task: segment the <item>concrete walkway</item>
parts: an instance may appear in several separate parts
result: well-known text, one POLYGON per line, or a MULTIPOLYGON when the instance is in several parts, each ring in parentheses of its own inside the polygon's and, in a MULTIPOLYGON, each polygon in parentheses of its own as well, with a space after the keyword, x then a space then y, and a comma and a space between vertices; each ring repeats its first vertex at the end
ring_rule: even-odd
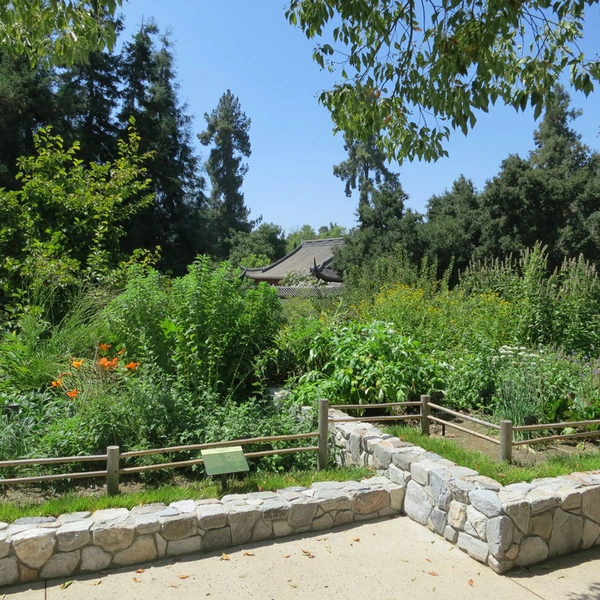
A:
POLYGON ((235 548, 225 554, 215 553, 165 561, 67 580, 56 580, 0 589, 0 600, 33 600, 117 600, 187 600, 205 598, 210 600, 287 599, 320 600, 356 598, 362 600, 446 599, 451 600, 485 599, 536 600, 600 600, 600 547, 501 576, 472 559, 457 548, 406 517, 397 517, 317 534, 307 534, 235 548))

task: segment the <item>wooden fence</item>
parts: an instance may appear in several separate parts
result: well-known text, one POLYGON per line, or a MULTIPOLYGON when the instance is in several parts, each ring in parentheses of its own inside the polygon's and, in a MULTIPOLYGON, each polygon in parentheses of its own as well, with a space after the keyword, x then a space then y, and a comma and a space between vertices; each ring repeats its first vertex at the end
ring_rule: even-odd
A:
POLYGON ((0 479, 0 485, 20 484, 61 480, 102 477, 106 479, 107 494, 113 495, 118 493, 120 476, 160 469, 185 467, 205 463, 202 458, 130 467, 124 467, 120 464, 122 460, 160 454, 179 452, 199 451, 207 449, 285 441, 290 441, 313 438, 317 438, 319 445, 276 449, 244 453, 246 458, 257 458, 270 455, 306 452, 317 452, 317 471, 325 468, 327 464, 328 420, 327 422, 329 402, 322 399, 319 404, 319 424, 317 432, 289 435, 239 439, 212 443, 169 447, 127 452, 120 452, 119 446, 109 446, 105 454, 82 456, 14 460, 10 461, 0 461, 0 468, 84 462, 105 463, 106 468, 102 470, 0 479))
POLYGON ((212 443, 169 447, 127 452, 120 452, 119 446, 109 446, 104 454, 97 455, 0 461, 0 468, 31 466, 84 462, 105 463, 106 467, 101 470, 0 479, 0 485, 20 484, 86 478, 105 478, 108 495, 118 494, 120 476, 168 468, 178 468, 203 464, 202 458, 130 467, 122 467, 121 460, 160 454, 200 451, 205 449, 317 438, 317 446, 295 447, 243 453, 248 459, 272 455, 305 452, 317 452, 317 470, 326 468, 328 452, 328 423, 359 421, 364 422, 380 422, 406 420, 419 420, 422 434, 430 435, 430 423, 435 422, 485 440, 500 447, 500 460, 511 462, 512 448, 520 445, 566 439, 575 439, 600 435, 600 430, 563 434, 556 434, 513 442, 513 432, 534 431, 600 425, 600 420, 595 420, 515 426, 509 419, 496 424, 432 403, 429 395, 422 395, 420 401, 394 402, 390 403, 333 405, 339 410, 367 410, 397 407, 420 407, 419 413, 364 417, 329 418, 329 400, 319 399, 318 414, 318 431, 302 434, 239 439, 212 443), (439 416, 444 414, 483 426, 499 432, 499 436, 495 437, 471 430, 439 416), (438 412, 434 416, 432 409, 438 412))

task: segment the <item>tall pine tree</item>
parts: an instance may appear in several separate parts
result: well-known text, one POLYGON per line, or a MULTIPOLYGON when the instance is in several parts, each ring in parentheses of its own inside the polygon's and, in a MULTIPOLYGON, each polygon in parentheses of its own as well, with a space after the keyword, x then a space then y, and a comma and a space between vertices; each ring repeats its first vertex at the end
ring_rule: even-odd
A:
POLYGON ((179 102, 173 55, 168 35, 160 35, 155 23, 151 21, 142 26, 131 42, 124 45, 121 60, 121 74, 123 86, 122 105, 119 118, 123 130, 131 116, 135 119, 137 129, 141 137, 141 150, 156 153, 147 165, 148 176, 152 181, 155 194, 155 203, 131 222, 126 241, 127 251, 139 247, 152 248, 158 246, 162 248, 161 267, 181 275, 197 254, 209 251, 204 212, 203 180, 199 174, 199 160, 192 145, 191 117, 186 114, 186 107, 179 102))
POLYGON ((200 142, 206 146, 212 145, 206 168, 211 183, 210 206, 214 216, 215 238, 215 255, 220 258, 226 258, 231 248, 229 238, 237 231, 249 233, 252 229, 253 223, 249 221, 249 210, 244 203, 244 195, 241 189, 244 177, 248 170, 248 165, 242 163, 244 157, 249 157, 251 153, 249 133, 251 121, 241 110, 239 99, 228 90, 221 97, 216 109, 209 114, 205 113, 207 125, 206 130, 198 135, 200 142))

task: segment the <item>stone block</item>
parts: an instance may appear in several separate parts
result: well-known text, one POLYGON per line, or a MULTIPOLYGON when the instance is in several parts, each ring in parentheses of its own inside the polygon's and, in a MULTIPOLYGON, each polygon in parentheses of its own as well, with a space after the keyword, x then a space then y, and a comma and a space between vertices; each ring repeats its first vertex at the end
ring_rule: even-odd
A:
POLYGON ((550 540, 553 527, 553 516, 551 511, 545 511, 545 512, 532 516, 530 520, 529 534, 541 537, 546 541, 550 540))
POLYGON ((87 546, 81 549, 81 563, 80 570, 83 572, 96 572, 108 568, 112 560, 112 555, 96 546, 87 546))
POLYGON ((390 497, 389 492, 385 489, 376 489, 357 493, 352 498, 351 508, 355 513, 362 514, 372 514, 383 508, 388 507, 390 503, 390 497))
POLYGON ((390 486, 386 489, 388 489, 390 496, 390 508, 394 511, 399 512, 403 510, 403 507, 405 495, 405 488, 396 485, 390 486))
POLYGON ((158 554, 158 557, 161 558, 165 556, 167 547, 167 541, 158 533, 156 533, 154 537, 155 537, 155 541, 158 554))
POLYGON ((180 514, 189 513, 195 513, 197 508, 195 500, 184 500, 182 501, 178 501, 170 503, 169 507, 176 509, 180 514))
POLYGON ((113 508, 107 509, 98 510, 93 513, 90 518, 95 522, 112 521, 118 519, 126 519, 129 515, 129 510, 125 508, 113 508))
POLYGON ((542 487, 538 488, 535 487, 527 493, 526 499, 529 503, 531 507, 531 514, 534 515, 556 507, 560 502, 560 498, 558 492, 554 490, 546 489, 542 487))
POLYGON ((443 535, 446 540, 453 544, 456 544, 458 537, 459 532, 452 527, 448 525, 447 525, 444 530, 444 531, 443 535))
POLYGON ((498 493, 492 490, 484 489, 476 489, 469 492, 469 500, 473 507, 488 517, 493 518, 502 514, 502 505, 498 497, 498 493))
POLYGON ((95 522, 92 528, 93 543, 106 551, 111 552, 122 550, 131 545, 135 536, 135 528, 133 522, 127 519, 122 520, 104 521, 95 522))
POLYGON ((426 526, 433 508, 428 495, 422 486, 412 480, 408 483, 404 504, 404 511, 411 519, 421 524, 426 526))
POLYGON ((531 505, 524 499, 520 499, 520 498, 504 502, 502 506, 503 510, 511 519, 518 530, 525 534, 529 532, 531 512, 531 505))
POLYGON ((467 524, 470 524, 475 532, 475 536, 484 541, 487 541, 487 526, 489 519, 486 515, 481 512, 474 507, 469 505, 467 508, 467 521, 465 524, 465 531, 467 531, 467 524))
POLYGON ((511 547, 513 542, 514 526, 509 517, 503 516, 487 520, 486 535, 490 554, 497 559, 502 559, 507 558, 506 553, 511 547))
POLYGON ((410 469, 412 480, 424 486, 429 485, 430 472, 432 471, 441 469, 440 461, 429 459, 424 459, 422 460, 411 462, 410 469))
POLYGON ((276 496, 275 498, 266 500, 261 506, 260 509, 263 519, 271 520, 276 519, 286 519, 290 510, 290 504, 282 498, 276 496))
POLYGON ((554 513, 552 535, 549 545, 549 557, 553 557, 571 553, 578 549, 582 541, 583 533, 583 518, 557 508, 554 513))
POLYGON ((39 577, 39 570, 31 569, 25 565, 21 563, 18 564, 19 574, 19 583, 26 583, 36 581, 39 577))
POLYGON ((514 563, 518 566, 526 566, 547 560, 549 551, 547 545, 542 538, 535 536, 531 536, 523 539, 517 556, 514 563))
POLYGON ((402 448, 392 454, 392 460, 393 464, 404 471, 411 471, 411 464, 422 459, 422 455, 426 452, 424 450, 413 445, 412 447, 402 448))
POLYGON ((10 557, 0 559, 0 586, 4 586, 11 585, 17 582, 19 578, 19 571, 17 559, 14 555, 10 557))
POLYGON ((160 518, 160 534, 168 541, 183 539, 196 535, 198 523, 195 511, 192 513, 185 513, 174 516, 160 518))
POLYGON ((312 524, 312 530, 318 530, 329 529, 334 526, 334 520, 331 514, 324 514, 324 515, 314 520, 312 524))
POLYGON ((510 560, 498 558, 492 555, 488 557, 487 563, 492 569, 495 573, 502 574, 512 569, 514 565, 514 561, 510 560))
POLYGON ((485 563, 488 557, 488 544, 463 532, 459 532, 457 542, 458 547, 462 550, 468 553, 471 557, 480 562, 485 563))
POLYGON ((264 540, 269 539, 273 536, 273 532, 272 521, 259 519, 256 523, 252 531, 252 541, 255 542, 264 540))
POLYGON ((409 471, 405 471, 393 464, 390 464, 388 468, 388 478, 394 483, 405 487, 410 480, 411 476, 409 471))
POLYGON ((456 501, 452 501, 449 508, 448 515, 448 524, 455 529, 462 530, 467 520, 467 505, 461 502, 456 501))
POLYGON ((56 531, 56 536, 58 544, 58 548, 60 552, 69 552, 80 548, 90 543, 91 539, 90 529, 93 523, 92 519, 88 519, 69 521, 62 524, 56 531))
POLYGON ((52 555, 56 544, 55 530, 39 529, 29 529, 13 536, 12 541, 14 549, 18 559, 27 566, 32 569, 40 569, 52 555))
POLYGON ((251 540, 252 532, 254 526, 260 515, 259 511, 250 507, 236 507, 235 510, 228 512, 229 526, 230 524, 233 545, 245 544, 251 540))
POLYGON ((600 524, 600 487, 591 487, 582 490, 581 494, 582 500, 582 513, 585 517, 594 521, 595 522, 600 524))
POLYGON ((131 520, 138 535, 146 535, 155 533, 159 531, 161 527, 160 518, 155 514, 146 514, 132 513, 129 518, 131 520))
POLYGON ((335 514, 334 519, 334 526, 336 527, 345 525, 349 524, 353 522, 354 516, 353 512, 348 510, 349 511, 340 511, 335 514))
POLYGON ((212 503, 208 504, 199 504, 196 509, 196 515, 200 529, 205 530, 218 529, 224 527, 227 523, 227 517, 223 505, 220 503, 212 503))
POLYGON ((0 559, 5 557, 9 555, 10 549, 10 542, 3 533, 0 533, 0 559))
POLYGON ((447 487, 452 495, 453 499, 464 504, 469 504, 469 493, 477 488, 473 482, 460 478, 452 478, 447 483, 447 487))
POLYGON ((295 501, 291 503, 290 509, 287 520, 290 526, 295 528, 305 526, 311 524, 316 512, 318 506, 315 501, 307 499, 303 501, 295 501))
POLYGON ((443 511, 436 507, 434 507, 431 513, 429 518, 428 527, 433 531, 439 535, 443 535, 446 527, 447 519, 447 513, 443 511))
POLYGON ((139 535, 130 546, 126 549, 116 553, 113 558, 113 566, 127 566, 154 560, 158 557, 158 553, 153 535, 139 535))
POLYGON ((276 537, 285 537, 291 535, 294 531, 287 521, 273 521, 273 532, 276 537))
POLYGON ((597 543, 597 541, 600 537, 600 525, 588 519, 584 519, 584 523, 582 539, 582 543, 581 545, 582 549, 586 549, 590 548, 597 543))
POLYGON ((186 538, 170 541, 167 542, 166 556, 178 556, 200 552, 202 545, 202 538, 197 535, 186 538))
POLYGON ((352 503, 348 494, 342 489, 334 489, 336 488, 328 489, 325 488, 317 490, 314 497, 318 501, 319 505, 323 510, 325 512, 350 509, 352 503))
POLYGON ((79 565, 81 557, 81 550, 77 550, 70 552, 61 552, 51 557, 38 574, 40 579, 50 579, 62 577, 68 577, 74 573, 79 565))
POLYGON ((212 529, 205 534, 202 539, 202 550, 207 552, 227 548, 231 546, 231 532, 229 527, 225 527, 218 529, 212 529))

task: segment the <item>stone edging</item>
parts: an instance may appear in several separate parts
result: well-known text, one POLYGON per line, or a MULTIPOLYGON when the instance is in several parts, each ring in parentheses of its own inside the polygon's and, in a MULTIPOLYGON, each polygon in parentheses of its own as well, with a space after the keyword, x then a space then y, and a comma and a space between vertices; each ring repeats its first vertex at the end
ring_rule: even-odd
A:
POLYGON ((398 514, 404 501, 404 487, 380 476, 361 481, 314 483, 310 488, 292 487, 273 492, 262 492, 224 496, 222 500, 182 501, 168 505, 158 504, 135 507, 131 510, 120 508, 62 515, 58 517, 35 517, 19 519, 12 524, 0 523, 0 586, 61 577, 142 563, 165 557, 217 550, 243 544, 282 537, 304 532, 321 530, 360 521, 398 514))
MULTIPOLYGON (((341 465, 370 465, 406 491, 402 511, 412 519, 434 531, 498 573, 504 573, 515 567, 526 566, 600 544, 600 471, 573 473, 562 477, 537 479, 529 483, 518 483, 505 486, 468 468, 459 466, 433 453, 383 433, 373 425, 357 422, 329 423, 336 450, 336 462, 341 465)), ((333 409, 329 412, 331 418, 347 417, 346 413, 333 409)))

